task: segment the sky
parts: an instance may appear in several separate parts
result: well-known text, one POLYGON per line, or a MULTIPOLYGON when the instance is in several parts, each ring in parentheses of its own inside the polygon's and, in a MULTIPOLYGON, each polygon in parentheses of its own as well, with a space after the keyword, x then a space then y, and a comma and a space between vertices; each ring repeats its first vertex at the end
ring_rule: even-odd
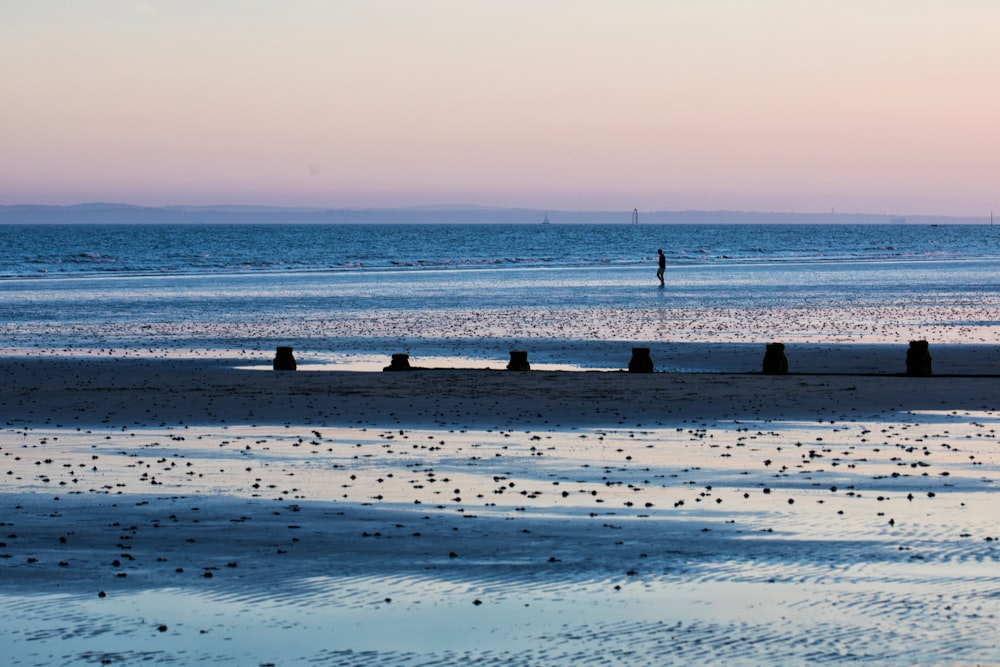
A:
POLYGON ((147 205, 246 204, 343 208, 455 204, 573 210, 729 210, 960 215, 1000 214, 1000 1, 980 0, 0 0, 0 204, 118 202, 147 205))

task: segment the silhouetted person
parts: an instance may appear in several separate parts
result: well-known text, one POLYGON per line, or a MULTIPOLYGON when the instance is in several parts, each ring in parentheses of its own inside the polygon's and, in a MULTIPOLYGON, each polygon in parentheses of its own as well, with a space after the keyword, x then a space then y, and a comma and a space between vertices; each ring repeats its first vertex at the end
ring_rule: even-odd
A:
POLYGON ((662 249, 658 249, 658 269, 656 275, 660 282, 660 286, 662 289, 665 285, 664 278, 666 263, 666 259, 664 253, 662 249))

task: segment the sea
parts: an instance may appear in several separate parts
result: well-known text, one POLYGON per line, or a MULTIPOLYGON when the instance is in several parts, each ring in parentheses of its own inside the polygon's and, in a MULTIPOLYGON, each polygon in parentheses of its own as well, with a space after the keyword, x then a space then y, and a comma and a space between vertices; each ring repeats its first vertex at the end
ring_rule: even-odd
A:
MULTIPOLYGON (((933 336, 938 342, 992 345, 1000 341, 1000 229, 990 225, 870 224, 102 224, 0 224, 0 349, 6 354, 201 356, 238 359, 266 368, 278 346, 292 346, 301 367, 369 370, 387 365, 391 354, 406 353, 414 365, 437 367, 503 367, 511 350, 529 350, 535 368, 615 369, 627 364, 630 347, 713 343, 759 346, 771 340, 845 344, 904 344, 908 338, 933 336), (657 248, 667 256, 666 285, 661 288, 655 276, 657 248)), ((671 370, 697 369, 699 364, 678 354, 671 370)))

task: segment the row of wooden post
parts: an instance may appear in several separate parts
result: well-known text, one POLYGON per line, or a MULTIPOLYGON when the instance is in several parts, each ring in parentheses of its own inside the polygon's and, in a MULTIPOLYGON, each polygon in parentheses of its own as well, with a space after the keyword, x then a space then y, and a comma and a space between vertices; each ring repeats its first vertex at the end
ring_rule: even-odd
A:
MULTIPOLYGON (((910 341, 906 356, 906 376, 930 376, 932 372, 932 358, 929 351, 929 344, 925 339, 916 341, 910 341)), ((778 343, 767 344, 762 370, 763 374, 788 374, 788 362, 784 350, 784 344, 778 343)))
MULTIPOLYGON (((906 374, 910 376, 930 376, 932 372, 932 358, 929 352, 929 345, 926 340, 910 341, 906 357, 906 374)), ((762 374, 787 374, 789 369, 784 344, 780 343, 767 344, 762 366, 762 374)), ((649 347, 634 347, 627 371, 631 373, 651 373, 655 370, 649 347)), ((280 346, 277 350, 273 363, 273 370, 296 370, 297 366, 292 347, 280 346)), ((510 361, 506 368, 512 371, 531 371, 527 350, 510 351, 510 361)), ((409 363, 409 355, 400 353, 391 355, 391 363, 382 371, 404 371, 413 370, 409 363)))

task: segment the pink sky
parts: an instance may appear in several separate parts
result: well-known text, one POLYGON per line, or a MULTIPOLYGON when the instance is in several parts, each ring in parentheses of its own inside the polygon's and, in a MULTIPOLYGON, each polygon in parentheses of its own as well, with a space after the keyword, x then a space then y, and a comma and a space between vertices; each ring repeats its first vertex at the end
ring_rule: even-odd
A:
POLYGON ((909 0, 708 0, 704 2, 637 0, 438 1, 178 0, 53 0, 0 4, 0 204, 116 201, 150 205, 235 203, 345 207, 454 203, 568 209, 651 210, 724 209, 978 215, 1000 210, 1000 3, 983 0, 915 3, 909 0))

